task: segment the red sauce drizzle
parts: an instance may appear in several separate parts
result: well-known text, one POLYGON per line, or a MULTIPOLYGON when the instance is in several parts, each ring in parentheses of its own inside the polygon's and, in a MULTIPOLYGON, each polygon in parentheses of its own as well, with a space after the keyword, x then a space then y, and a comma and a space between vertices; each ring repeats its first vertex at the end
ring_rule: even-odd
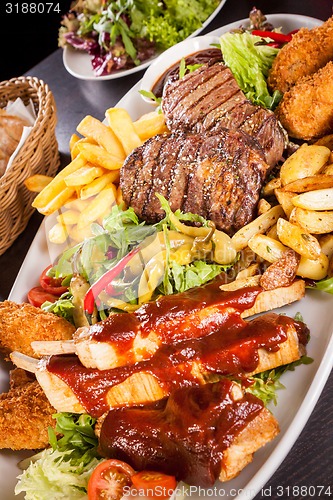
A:
POLYGON ((136 312, 127 314, 121 313, 112 315, 103 321, 90 328, 89 336, 92 340, 100 342, 108 342, 114 346, 119 355, 127 353, 128 365, 131 361, 131 349, 137 333, 146 338, 152 330, 163 344, 177 342, 184 339, 202 337, 207 335, 213 330, 224 324, 224 316, 230 313, 225 308, 233 308, 240 312, 252 307, 258 294, 263 290, 259 287, 250 287, 246 289, 227 292, 219 288, 224 278, 220 277, 201 287, 196 287, 185 292, 173 295, 164 296, 157 300, 141 306, 136 312))
MULTIPOLYGON (((300 338, 305 339, 307 329, 303 323, 294 321, 287 317, 269 313, 249 321, 245 321, 240 317, 242 307, 230 314, 221 315, 221 320, 217 327, 204 337, 186 339, 170 344, 163 344, 151 359, 130 365, 102 371, 95 369, 85 368, 75 355, 67 355, 51 356, 46 365, 48 371, 55 374, 71 388, 88 413, 94 416, 99 416, 108 409, 106 396, 109 389, 122 382, 131 375, 138 372, 145 372, 153 375, 168 392, 181 387, 187 387, 203 383, 192 373, 193 363, 200 362, 200 372, 210 372, 240 377, 255 370, 259 362, 258 349, 263 348, 268 351, 277 351, 280 344, 287 340, 287 327, 290 322, 298 325, 300 338)), ((242 299, 240 294, 239 299, 242 305, 242 299)), ((165 309, 165 315, 170 314, 165 309)))
POLYGON ((226 378, 217 383, 202 386, 176 390, 167 399, 143 407, 112 409, 108 414, 101 428, 100 445, 101 451, 105 456, 124 460, 136 470, 154 470, 173 475, 189 484, 204 486, 213 485, 221 470, 224 450, 232 444, 235 438, 263 409, 263 402, 249 393, 235 402, 232 395, 232 383, 226 378))

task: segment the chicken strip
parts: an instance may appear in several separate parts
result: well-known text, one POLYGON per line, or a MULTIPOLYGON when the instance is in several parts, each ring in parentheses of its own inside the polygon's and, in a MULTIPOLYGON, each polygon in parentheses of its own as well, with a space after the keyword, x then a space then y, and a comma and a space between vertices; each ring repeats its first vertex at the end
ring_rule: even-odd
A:
POLYGON ((276 115, 291 137, 308 141, 319 138, 333 132, 333 63, 332 61, 312 76, 303 79, 288 92, 284 96, 276 110, 276 115))
POLYGON ((272 91, 278 90, 282 93, 286 92, 299 81, 299 79, 313 74, 333 59, 333 15, 322 26, 311 29, 303 28, 297 33, 293 35, 292 40, 281 49, 274 61, 268 77, 268 85, 272 91))
POLYGON ((37 357, 30 345, 32 341, 43 340, 66 340, 71 339, 76 328, 66 320, 55 315, 44 311, 27 303, 20 304, 10 301, 5 301, 0 304, 0 350, 6 353, 17 350, 22 353, 33 357, 37 357))
POLYGON ((10 383, 11 387, 8 393, 0 394, 0 449, 9 448, 13 450, 28 449, 39 449, 44 448, 49 444, 47 426, 55 427, 55 421, 52 417, 56 412, 49 402, 36 379, 22 369, 16 369, 11 372, 10 383))

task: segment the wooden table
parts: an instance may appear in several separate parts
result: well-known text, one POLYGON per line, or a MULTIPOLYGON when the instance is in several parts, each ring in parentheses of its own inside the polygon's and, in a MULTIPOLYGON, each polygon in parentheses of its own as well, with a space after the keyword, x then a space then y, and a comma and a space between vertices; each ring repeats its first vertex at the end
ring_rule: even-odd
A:
MULTIPOLYGON (((333 475, 332 460, 333 449, 332 412, 333 376, 331 375, 308 422, 294 446, 275 474, 268 481, 263 492, 256 495, 256 500, 267 498, 316 498, 328 498, 333 497, 332 479, 333 475), (319 488, 313 496, 311 489, 307 494, 291 490, 293 485, 309 487, 331 486, 330 495, 318 494, 319 488)), ((57 107, 58 124, 56 131, 62 165, 69 162, 69 140, 78 123, 85 115, 90 114, 102 120, 106 109, 116 104, 123 95, 142 77, 143 71, 128 77, 109 81, 92 82, 77 80, 67 73, 62 63, 62 51, 59 49, 28 72, 29 75, 36 76, 47 82, 53 92, 57 107)), ((0 300, 6 300, 26 253, 42 219, 36 212, 32 217, 27 228, 4 255, 0 256, 1 279, 0 284, 0 300)), ((291 13, 307 15, 325 20, 332 14, 332 3, 328 0, 282 0, 274 1, 258 1, 254 4, 265 13, 291 13)), ((253 5, 253 1, 239 0, 228 0, 217 17, 206 30, 207 32, 239 19, 246 18, 253 5)))

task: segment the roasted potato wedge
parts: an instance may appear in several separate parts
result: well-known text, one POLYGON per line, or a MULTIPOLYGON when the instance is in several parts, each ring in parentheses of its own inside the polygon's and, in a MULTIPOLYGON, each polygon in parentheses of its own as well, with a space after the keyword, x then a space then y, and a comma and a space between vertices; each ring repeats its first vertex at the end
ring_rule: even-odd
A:
POLYGON ((317 174, 324 166, 327 162, 330 156, 330 149, 324 146, 302 144, 283 164, 280 171, 281 184, 284 186, 298 179, 311 176, 317 174))

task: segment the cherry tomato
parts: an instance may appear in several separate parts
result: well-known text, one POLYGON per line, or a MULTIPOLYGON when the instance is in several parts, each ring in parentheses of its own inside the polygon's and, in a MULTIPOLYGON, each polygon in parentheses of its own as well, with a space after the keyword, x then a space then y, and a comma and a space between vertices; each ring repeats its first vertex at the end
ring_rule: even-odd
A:
POLYGON ((124 488, 126 487, 131 487, 131 476, 136 473, 129 465, 124 462, 115 459, 111 459, 103 462, 94 469, 89 481, 87 491, 89 500, 118 500, 123 496, 124 488))
POLYGON ((54 295, 60 296, 64 293, 68 291, 68 287, 65 287, 61 285, 63 278, 55 278, 47 276, 47 271, 54 266, 50 265, 43 271, 40 277, 40 284, 41 286, 45 291, 54 295))
POLYGON ((171 496, 173 491, 176 487, 176 480, 174 476, 170 476, 163 473, 152 471, 142 471, 132 476, 131 480, 134 486, 138 490, 142 490, 145 496, 155 498, 167 498, 171 496))
POLYGON ((46 290, 40 286, 31 289, 28 293, 28 297, 29 303, 36 307, 41 307, 42 304, 47 301, 54 303, 59 297, 50 293, 46 292, 46 290))

